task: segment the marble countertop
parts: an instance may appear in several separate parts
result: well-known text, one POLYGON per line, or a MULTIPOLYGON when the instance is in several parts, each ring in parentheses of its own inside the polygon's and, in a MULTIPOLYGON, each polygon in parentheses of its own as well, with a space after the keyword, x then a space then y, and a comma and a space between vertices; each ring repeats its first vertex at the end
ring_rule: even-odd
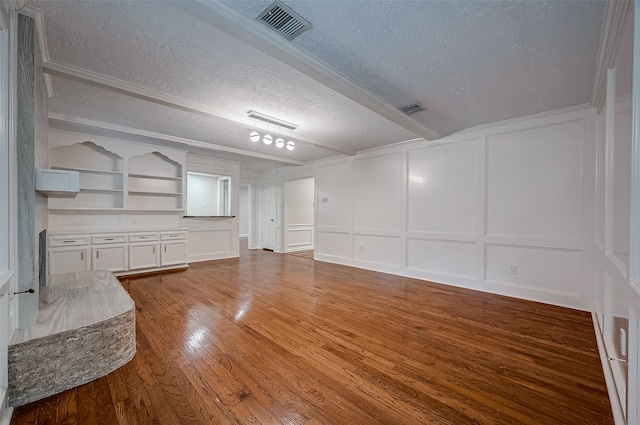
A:
POLYGON ((87 271, 73 273, 53 275, 48 277, 47 286, 40 288, 40 298, 38 315, 35 323, 32 327, 25 329, 17 329, 12 336, 10 344, 16 344, 70 330, 76 329, 103 321, 124 313, 134 308, 135 304, 118 280, 109 271, 87 271))

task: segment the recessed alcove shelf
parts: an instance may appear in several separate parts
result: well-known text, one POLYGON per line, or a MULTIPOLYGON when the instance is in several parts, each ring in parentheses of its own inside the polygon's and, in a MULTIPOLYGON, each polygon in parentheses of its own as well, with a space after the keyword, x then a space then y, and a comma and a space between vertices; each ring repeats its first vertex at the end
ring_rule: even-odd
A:
POLYGON ((78 171, 80 175, 80 190, 75 199, 56 199, 49 202, 49 211, 54 212, 74 211, 78 212, 101 211, 106 213, 115 212, 121 213, 132 211, 164 212, 173 213, 183 211, 183 165, 157 151, 126 157, 121 156, 93 142, 85 141, 80 143, 56 147, 51 150, 52 169, 78 171))

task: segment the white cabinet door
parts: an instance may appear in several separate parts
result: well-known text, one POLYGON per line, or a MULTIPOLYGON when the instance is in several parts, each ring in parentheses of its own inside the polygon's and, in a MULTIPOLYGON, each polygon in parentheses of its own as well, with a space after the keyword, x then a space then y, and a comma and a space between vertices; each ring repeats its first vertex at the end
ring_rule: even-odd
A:
POLYGON ((71 248, 53 248, 49 250, 49 274, 58 274, 67 273, 90 270, 91 268, 91 264, 89 254, 90 252, 88 247, 75 247, 71 248))
POLYGON ((138 243, 129 245, 129 270, 149 268, 154 268, 160 265, 159 259, 160 251, 158 242, 152 243, 138 243))
POLYGON ((113 272, 124 271, 127 269, 126 264, 126 245, 103 245, 103 246, 92 247, 93 270, 108 270, 113 272))
POLYGON ((168 242, 162 242, 161 245, 162 250, 161 253, 161 266, 182 264, 186 263, 186 243, 183 239, 182 241, 168 242))

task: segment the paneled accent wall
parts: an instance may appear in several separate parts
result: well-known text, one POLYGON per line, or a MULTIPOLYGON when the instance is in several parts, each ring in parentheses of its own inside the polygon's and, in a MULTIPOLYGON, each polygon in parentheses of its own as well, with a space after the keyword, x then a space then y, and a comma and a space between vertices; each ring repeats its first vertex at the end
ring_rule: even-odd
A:
POLYGON ((233 218, 184 218, 180 221, 188 230, 187 262, 212 260, 239 256, 239 198, 240 178, 239 163, 230 161, 221 160, 210 157, 188 153, 186 161, 186 168, 188 172, 194 172, 220 176, 229 176, 231 187, 231 200, 230 211, 233 218))
POLYGON ((355 157, 325 161, 314 166, 317 196, 315 258, 323 260, 586 310, 590 308, 592 278, 589 269, 593 254, 589 241, 593 236, 593 216, 593 194, 596 118, 595 109, 575 108, 465 131, 436 142, 414 142, 360 153, 355 157))
POLYGON ((284 200, 285 224, 285 240, 287 252, 314 249, 314 179, 311 178, 288 181, 284 183, 285 194, 284 200))

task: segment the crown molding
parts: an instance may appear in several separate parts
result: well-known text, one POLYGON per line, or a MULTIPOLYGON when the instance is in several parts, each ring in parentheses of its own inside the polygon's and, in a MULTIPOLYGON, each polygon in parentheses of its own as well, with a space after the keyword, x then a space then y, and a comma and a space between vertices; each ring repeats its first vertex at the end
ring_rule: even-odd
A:
POLYGON ((632 1, 624 0, 610 0, 605 2, 605 14, 597 57, 596 68, 596 73, 592 96, 592 105, 597 108, 599 114, 605 101, 607 73, 607 69, 614 67, 620 47, 625 28, 630 14, 632 1))
POLYGON ((360 87, 352 81, 323 62, 304 52, 285 39, 254 21, 242 15, 222 2, 214 0, 199 0, 195 2, 179 2, 176 7, 218 28, 260 50, 302 73, 310 78, 409 131, 420 137, 430 140, 439 139, 438 133, 418 123, 380 97, 360 87))
MULTIPOLYGON (((46 63, 49 59, 48 42, 47 44, 45 21, 44 16, 44 12, 40 9, 34 6, 27 4, 20 9, 20 13, 33 18, 35 23, 36 33, 37 40, 42 64, 46 63)), ((52 80, 51 75, 44 73, 45 83, 45 89, 49 98, 53 97, 54 95, 52 80)))
MULTIPOLYGON (((159 91, 143 87, 82 68, 57 61, 49 58, 43 65, 45 72, 51 75, 55 75, 137 98, 188 112, 206 116, 210 116, 226 120, 236 125, 250 130, 255 129, 253 125, 224 112, 206 105, 163 93, 159 91)), ((291 138, 303 143, 346 155, 355 155, 355 151, 340 148, 324 142, 320 142, 297 134, 291 138)))
POLYGON ((93 120, 81 118, 53 112, 49 112, 48 117, 49 121, 64 123, 74 129, 80 131, 86 130, 88 128, 112 132, 120 134, 143 137, 161 141, 167 141, 181 144, 187 146, 213 151, 220 151, 255 158, 263 159, 293 165, 304 165, 305 162, 280 157, 211 143, 149 131, 93 120))

